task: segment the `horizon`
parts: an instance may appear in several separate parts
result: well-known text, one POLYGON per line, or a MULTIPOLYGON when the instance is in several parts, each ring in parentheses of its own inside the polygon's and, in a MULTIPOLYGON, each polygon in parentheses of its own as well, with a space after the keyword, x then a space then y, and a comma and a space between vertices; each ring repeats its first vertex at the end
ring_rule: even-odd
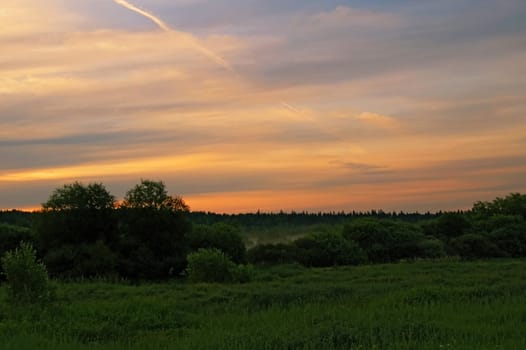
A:
MULTIPOLYGON (((374 216, 374 213, 394 214, 421 215, 437 215, 441 213, 454 212, 467 212, 471 211, 475 202, 470 207, 442 210, 441 209, 432 211, 428 210, 424 211, 385 210, 381 208, 371 208, 363 210, 341 210, 311 211, 307 210, 297 211, 293 209, 287 210, 282 209, 265 211, 258 209, 254 211, 242 211, 220 212, 205 210, 193 210, 191 206, 189 208, 189 213, 201 213, 217 215, 274 215, 283 214, 287 215, 294 214, 318 215, 316 214, 331 215, 365 215, 369 214, 374 216)), ((44 211, 43 204, 38 207, 24 208, 0 208, 0 212, 4 212, 17 211, 27 213, 35 213, 44 211)), ((118 199, 116 198, 114 202, 114 209, 119 209, 124 199, 118 199)), ((493 199, 503 198, 513 194, 522 194, 515 191, 515 193, 509 193, 505 196, 500 196, 493 199)), ((475 201, 478 202, 488 202, 486 201, 475 201)))
POLYGON ((103 183, 118 199, 142 178, 164 181, 170 194, 181 195, 194 211, 221 213, 367 211, 375 208, 390 212, 428 212, 466 210, 476 201, 489 201, 513 192, 526 193, 526 74, 526 3, 521 0, 468 0, 422 1, 396 0, 389 2, 358 0, 301 1, 181 0, 47 0, 6 0, 0 11, 0 152, 0 209, 39 209, 55 188, 75 181, 103 183))
MULTIPOLYGON (((380 208, 373 208, 363 211, 325 211, 314 212, 316 211, 297 211, 293 210, 289 211, 280 210, 276 211, 262 211, 258 210, 251 212, 217 212, 198 210, 192 210, 191 207, 189 213, 200 213, 216 215, 277 215, 283 214, 288 215, 296 214, 301 215, 316 215, 320 214, 325 215, 351 215, 355 214, 360 215, 365 215, 369 214, 373 216, 372 212, 383 213, 388 215, 392 214, 421 215, 437 215, 441 213, 455 212, 466 212, 471 210, 472 208, 459 209, 455 210, 448 210, 444 211, 440 210, 436 211, 428 211, 424 212, 416 211, 407 212, 403 211, 385 211, 380 208)), ((23 208, 19 209, 15 208, 6 208, 0 209, 0 212, 10 212, 35 213, 43 212, 42 206, 37 208, 23 208)), ((119 209, 118 205, 113 209, 119 209)))

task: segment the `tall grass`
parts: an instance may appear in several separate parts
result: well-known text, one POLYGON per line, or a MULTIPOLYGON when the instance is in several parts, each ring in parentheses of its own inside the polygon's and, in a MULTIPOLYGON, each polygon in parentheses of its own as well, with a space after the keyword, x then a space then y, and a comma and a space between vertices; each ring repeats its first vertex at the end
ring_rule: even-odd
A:
POLYGON ((307 269, 292 265, 260 269, 254 282, 242 285, 200 284, 173 282, 137 286, 99 281, 58 284, 57 302, 44 306, 16 306, 7 304, 5 287, 0 287, 0 349, 271 349, 509 349, 526 350, 526 260, 497 260, 481 262, 424 262, 323 269, 307 269))

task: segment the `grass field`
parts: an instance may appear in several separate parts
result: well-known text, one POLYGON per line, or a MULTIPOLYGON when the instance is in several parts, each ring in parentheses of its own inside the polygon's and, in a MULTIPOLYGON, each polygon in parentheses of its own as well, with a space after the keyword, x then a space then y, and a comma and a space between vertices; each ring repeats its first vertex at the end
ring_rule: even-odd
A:
POLYGON ((257 270, 256 281, 241 285, 193 284, 178 281, 156 284, 134 285, 96 281, 57 284, 57 301, 47 307, 7 305, 5 285, 0 288, 0 348, 5 349, 343 349, 526 349, 526 260, 497 260, 477 262, 439 261, 322 269, 307 269, 297 266, 282 266, 257 270))

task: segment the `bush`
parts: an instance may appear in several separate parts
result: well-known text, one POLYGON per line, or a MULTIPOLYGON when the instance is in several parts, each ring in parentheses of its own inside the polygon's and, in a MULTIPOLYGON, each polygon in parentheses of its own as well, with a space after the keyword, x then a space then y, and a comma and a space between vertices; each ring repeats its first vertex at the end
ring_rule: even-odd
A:
POLYGON ((402 259, 418 258, 420 254, 419 243, 426 239, 419 226, 412 224, 398 221, 386 220, 378 220, 367 218, 355 220, 344 226, 343 235, 346 239, 357 243, 366 254, 369 261, 375 263, 380 263, 393 262, 402 259))
POLYGON ((419 257, 424 258, 429 258, 433 259, 436 258, 440 258, 446 256, 447 254, 444 243, 437 239, 430 238, 420 241, 417 245, 419 252, 419 257))
POLYGON ((457 237, 461 236, 467 232, 471 226, 469 222, 463 214, 450 212, 444 214, 438 218, 436 227, 437 231, 436 233, 438 237, 448 239, 457 237))
POLYGON ((188 262, 187 273, 189 280, 196 282, 229 282, 233 280, 233 276, 232 271, 237 267, 226 254, 215 248, 203 248, 194 253, 189 254, 187 258, 188 262))
POLYGON ((44 264, 36 259, 36 252, 31 244, 22 242, 19 248, 8 252, 1 259, 3 269, 7 279, 9 297, 13 302, 32 303, 51 301, 53 294, 50 285, 47 270, 44 264))
POLYGON ((472 259, 494 257, 500 257, 505 255, 488 237, 476 234, 466 234, 452 240, 451 245, 454 250, 463 258, 468 259, 472 259))
POLYGON ((491 241, 501 250, 507 255, 511 257, 526 257, 526 224, 522 223, 523 224, 513 224, 501 227, 491 232, 489 236, 491 241))
POLYGON ((230 257, 232 261, 238 264, 247 262, 247 254, 245 245, 239 228, 225 223, 216 223, 212 225, 194 225, 192 232, 188 236, 188 243, 190 250, 195 251, 201 248, 215 248, 220 250, 230 257))
POLYGON ((320 233, 307 237, 301 238, 293 242, 297 250, 298 262, 305 266, 320 267, 324 267, 342 265, 354 265, 366 262, 367 258, 363 250, 354 242, 346 239, 341 235, 334 233, 320 233))
POLYGON ((502 228, 519 226, 525 224, 524 220, 521 216, 517 215, 510 215, 496 214, 478 218, 474 223, 471 232, 482 233, 491 233, 491 232, 502 228))
POLYGON ((291 244, 278 243, 276 244, 261 244, 254 247, 249 250, 247 254, 249 262, 255 264, 263 264, 267 265, 292 263, 297 261, 297 248, 291 244))
POLYGON ((71 278, 84 277, 82 278, 94 277, 113 276, 117 274, 117 256, 103 241, 99 241, 93 244, 63 245, 49 251, 47 255, 43 259, 52 276, 64 278, 71 278))

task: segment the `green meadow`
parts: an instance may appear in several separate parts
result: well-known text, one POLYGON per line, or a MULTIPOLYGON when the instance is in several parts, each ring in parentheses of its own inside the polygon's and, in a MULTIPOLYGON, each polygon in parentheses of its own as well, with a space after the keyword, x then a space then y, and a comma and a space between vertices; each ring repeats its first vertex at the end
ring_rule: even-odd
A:
POLYGON ((0 348, 5 349, 274 349, 471 349, 476 350, 491 349, 526 350, 526 261, 518 258, 469 262, 452 260, 405 262, 394 264, 322 268, 307 268, 296 265, 257 268, 252 282, 244 284, 202 284, 176 280, 159 283, 132 284, 125 281, 91 280, 68 282, 54 282, 57 296, 54 302, 44 305, 9 305, 5 285, 0 287, 0 348))

